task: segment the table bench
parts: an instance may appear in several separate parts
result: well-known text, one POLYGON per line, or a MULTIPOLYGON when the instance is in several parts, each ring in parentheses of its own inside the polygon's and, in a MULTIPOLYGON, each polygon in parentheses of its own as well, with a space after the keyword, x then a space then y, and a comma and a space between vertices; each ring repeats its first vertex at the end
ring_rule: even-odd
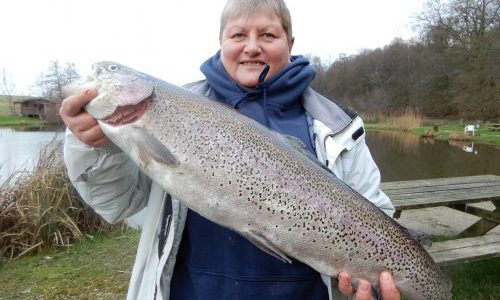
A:
POLYGON ((404 210, 434 207, 445 206, 482 218, 456 236, 457 239, 441 242, 435 242, 428 250, 438 264, 448 264, 492 257, 500 256, 500 234, 494 234, 484 235, 500 224, 500 176, 492 175, 473 176, 392 182, 382 183, 382 189, 391 199, 396 209, 395 218, 399 218, 404 210), (492 211, 470 205, 470 204, 491 201, 496 208, 492 211))
POLYGON ((489 130, 493 131, 500 130, 500 124, 489 124, 491 125, 487 127, 488 129, 489 130))

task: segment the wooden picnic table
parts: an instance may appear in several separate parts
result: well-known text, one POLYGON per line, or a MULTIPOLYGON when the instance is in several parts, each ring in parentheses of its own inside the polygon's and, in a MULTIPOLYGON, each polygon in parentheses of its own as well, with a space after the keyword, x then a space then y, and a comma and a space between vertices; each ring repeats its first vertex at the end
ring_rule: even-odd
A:
POLYGON ((488 129, 492 131, 500 130, 500 124, 490 124, 490 126, 488 126, 488 129))
POLYGON ((392 182, 382 183, 382 189, 391 199, 396 209, 395 218, 399 218, 403 210, 445 206, 482 218, 457 235, 457 239, 449 241, 436 243, 428 250, 438 263, 446 264, 500 255, 500 235, 484 235, 500 224, 500 176, 492 175, 473 176, 392 182), (496 208, 492 211, 470 205, 472 203, 491 201, 496 208))

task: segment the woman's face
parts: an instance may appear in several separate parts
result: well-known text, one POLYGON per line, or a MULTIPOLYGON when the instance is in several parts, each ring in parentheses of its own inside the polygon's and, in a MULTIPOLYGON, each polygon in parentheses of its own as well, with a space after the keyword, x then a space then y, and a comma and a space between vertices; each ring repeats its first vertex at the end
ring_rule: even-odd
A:
POLYGON ((282 26, 279 18, 275 14, 255 13, 248 16, 244 15, 231 18, 226 23, 221 35, 221 59, 224 66, 231 78, 240 84, 246 87, 251 88, 255 87, 258 83, 259 76, 266 64, 270 66, 266 79, 270 77, 286 65, 290 63, 291 50, 293 45, 293 39, 289 41, 286 33, 282 26))

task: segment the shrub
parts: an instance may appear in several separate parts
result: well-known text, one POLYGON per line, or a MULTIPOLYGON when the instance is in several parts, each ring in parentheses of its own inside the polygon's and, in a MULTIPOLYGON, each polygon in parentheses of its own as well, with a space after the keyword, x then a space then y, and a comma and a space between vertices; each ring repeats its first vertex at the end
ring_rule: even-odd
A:
POLYGON ((39 161, 32 172, 22 171, 15 171, 0 187, 0 256, 10 260, 15 259, 25 254, 58 247, 67 247, 75 240, 81 239, 88 232, 107 231, 124 224, 112 225, 108 224, 81 200, 69 180, 62 158, 62 145, 60 141, 54 140, 41 150, 39 161))

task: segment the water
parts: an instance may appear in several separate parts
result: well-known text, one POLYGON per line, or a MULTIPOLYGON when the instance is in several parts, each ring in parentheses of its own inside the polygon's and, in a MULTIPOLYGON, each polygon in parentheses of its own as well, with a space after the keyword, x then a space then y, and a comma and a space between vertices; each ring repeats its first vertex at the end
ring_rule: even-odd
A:
MULTIPOLYGON (((477 175, 491 174, 500 175, 500 146, 479 145, 465 142, 454 142, 426 140, 410 134, 387 131, 367 132, 367 141, 371 152, 380 169, 383 181, 391 181, 477 175)), ((63 128, 29 129, 21 132, 10 128, 0 128, 0 183, 13 172, 22 169, 31 170, 37 161, 40 148, 56 137, 63 138, 63 128)))
POLYGON ((425 139, 409 134, 387 131, 367 132, 367 143, 374 158, 381 171, 382 181, 396 181, 403 180, 424 179, 491 174, 500 176, 500 146, 479 145, 468 142, 438 141, 431 139, 425 139))
POLYGON ((41 148, 50 142, 54 138, 62 139, 64 134, 63 129, 55 127, 53 128, 33 128, 22 130, 18 130, 11 128, 0 128, 0 183, 4 181, 16 171, 26 170, 31 171, 37 162, 41 148))

